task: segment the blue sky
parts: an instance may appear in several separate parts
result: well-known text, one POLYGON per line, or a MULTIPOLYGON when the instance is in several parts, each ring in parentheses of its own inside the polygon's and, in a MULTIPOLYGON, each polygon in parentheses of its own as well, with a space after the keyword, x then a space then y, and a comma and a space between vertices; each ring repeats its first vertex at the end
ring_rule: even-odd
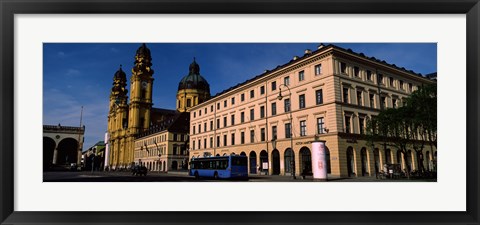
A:
MULTIPOLYGON (((53 125, 60 124, 67 126, 80 126, 81 105, 83 108, 83 123, 86 127, 84 149, 89 148, 99 141, 103 141, 105 132, 107 128, 107 120, 109 96, 114 74, 121 64, 129 82, 136 50, 142 43, 101 43, 97 44, 87 43, 46 43, 43 47, 43 124, 53 125)), ((305 49, 315 50, 319 43, 260 43, 256 44, 244 43, 191 43, 187 44, 165 43, 147 43, 147 47, 151 50, 154 74, 153 107, 175 109, 175 102, 178 83, 188 72, 188 68, 194 57, 200 66, 200 72, 209 82, 212 95, 262 73, 267 69, 271 70, 277 66, 289 62, 295 55, 302 56, 305 49)), ((349 48, 358 53, 363 53, 367 56, 374 57, 418 73, 427 74, 437 71, 437 45, 433 43, 383 43, 379 44, 365 43, 333 43, 344 48, 349 48)))

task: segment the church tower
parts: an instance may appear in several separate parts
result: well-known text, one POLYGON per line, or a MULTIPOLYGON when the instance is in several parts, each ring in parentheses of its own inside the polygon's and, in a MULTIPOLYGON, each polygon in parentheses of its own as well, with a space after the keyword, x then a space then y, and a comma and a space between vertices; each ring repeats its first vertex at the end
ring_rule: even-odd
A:
POLYGON ((113 86, 110 95, 110 99, 107 130, 110 138, 110 144, 111 146, 109 158, 110 165, 114 167, 118 167, 121 163, 121 155, 123 155, 123 151, 122 151, 125 147, 126 139, 125 137, 127 129, 128 113, 128 98, 127 94, 128 92, 126 88, 127 82, 126 75, 121 66, 120 66, 119 70, 114 74, 113 82, 113 86))
POLYGON ((183 77, 180 82, 178 87, 177 96, 177 102, 176 106, 178 112, 185 112, 190 108, 210 99, 210 88, 208 83, 206 79, 200 75, 200 68, 195 59, 195 57, 193 61, 190 65, 189 70, 189 74, 183 77))
POLYGON ((152 64, 152 60, 150 51, 144 43, 136 52, 134 66, 132 69, 132 75, 130 79, 130 96, 129 113, 127 139, 127 148, 123 160, 127 164, 133 163, 134 159, 134 142, 135 136, 149 128, 152 105, 152 94, 153 78, 152 76, 154 72, 151 68, 152 64))

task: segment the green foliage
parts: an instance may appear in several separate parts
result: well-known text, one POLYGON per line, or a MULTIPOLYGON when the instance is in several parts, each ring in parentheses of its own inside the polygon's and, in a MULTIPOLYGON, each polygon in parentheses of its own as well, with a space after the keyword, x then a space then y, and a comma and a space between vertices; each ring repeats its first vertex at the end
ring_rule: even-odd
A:
POLYGON ((406 159, 408 147, 412 147, 417 153, 421 152, 424 146, 429 143, 436 147, 437 139, 437 93, 436 84, 432 84, 421 87, 405 99, 402 107, 396 108, 389 108, 381 111, 377 116, 373 116, 367 123, 366 134, 368 142, 372 146, 376 143, 382 143, 386 146, 391 146, 402 152, 406 159))

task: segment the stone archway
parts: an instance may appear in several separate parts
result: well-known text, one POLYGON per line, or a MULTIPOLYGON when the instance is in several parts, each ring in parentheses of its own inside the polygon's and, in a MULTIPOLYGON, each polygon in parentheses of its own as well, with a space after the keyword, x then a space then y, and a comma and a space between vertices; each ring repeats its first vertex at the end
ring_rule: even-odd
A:
POLYGON ((312 172, 311 152, 308 147, 302 147, 299 152, 300 156, 299 172, 302 174, 311 174, 312 172))
POLYGON ((58 145, 57 150, 56 164, 59 165, 70 165, 70 163, 77 163, 78 151, 78 141, 72 138, 66 138, 61 141, 60 141, 58 145))
POLYGON ((361 156, 361 172, 362 176, 364 176, 368 175, 368 165, 367 152, 365 147, 364 146, 361 150, 360 154, 361 156))
POLYGON ((255 151, 251 151, 249 155, 250 172, 250 174, 256 174, 257 172, 257 167, 256 169, 257 165, 256 158, 256 153, 255 151))
POLYGON ((43 137, 43 168, 44 170, 50 168, 53 164, 54 150, 55 152, 56 145, 55 141, 51 138, 47 137, 43 137))
POLYGON ((293 165, 292 165, 294 161, 294 154, 292 149, 291 148, 287 148, 284 153, 284 163, 285 173, 287 173, 291 174, 292 172, 293 165))
POLYGON ((268 165, 268 153, 264 150, 263 149, 260 153, 260 171, 264 172, 268 171, 268 166, 265 167, 264 165, 268 165))
POLYGON ((325 150, 327 166, 327 173, 330 174, 331 174, 331 161, 329 148, 326 146, 325 145, 325 150))
POLYGON ((278 150, 276 149, 275 148, 272 152, 272 175, 279 175, 280 173, 280 154, 278 150))
POLYGON ((350 146, 348 146, 346 154, 347 158, 346 163, 347 161, 347 171, 348 177, 353 176, 355 176, 355 170, 354 172, 355 167, 354 158, 353 148, 350 146))

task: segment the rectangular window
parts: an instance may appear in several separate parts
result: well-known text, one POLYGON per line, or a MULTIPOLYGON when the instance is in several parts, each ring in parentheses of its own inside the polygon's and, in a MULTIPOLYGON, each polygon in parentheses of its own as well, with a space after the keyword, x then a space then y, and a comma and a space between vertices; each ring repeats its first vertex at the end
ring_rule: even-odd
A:
POLYGON ((193 150, 195 150, 195 141, 192 141, 193 150))
POLYGON ((265 108, 266 107, 262 106, 260 108, 260 118, 264 118, 265 116, 265 108))
POLYGON ((213 130, 213 121, 214 120, 210 121, 210 130, 213 130))
POLYGON ((204 113, 207 114, 207 108, 204 108, 204 113))
POLYGON ((218 137, 215 139, 217 139, 216 144, 217 147, 220 147, 220 136, 216 136, 218 137))
POLYGON ((220 127, 220 119, 217 119, 217 121, 216 126, 218 130, 220 127))
POLYGON ((340 65, 340 71, 342 74, 346 74, 346 70, 347 68, 346 63, 341 62, 340 65))
POLYGON ((390 83, 389 81, 390 84, 390 87, 394 87, 394 79, 395 78, 391 77, 389 79, 390 83))
POLYGON ((272 139, 275 140, 277 139, 277 126, 272 126, 272 139))
POLYGON ((284 78, 284 85, 289 86, 290 85, 290 81, 289 76, 288 76, 284 78))
POLYGON ((193 113, 193 118, 196 118, 196 112, 193 113))
POLYGON ((359 130, 360 134, 364 134, 365 133, 364 130, 365 125, 364 122, 365 124, 365 119, 363 117, 359 117, 359 130))
POLYGON ((241 112, 241 119, 240 117, 241 121, 239 122, 244 123, 245 120, 244 119, 245 115, 244 117, 245 113, 243 112, 241 112))
POLYGON ((321 64, 319 64, 314 67, 315 73, 315 75, 320 75, 321 73, 321 64))
POLYGON ((271 90, 274 91, 276 90, 276 81, 273 81, 271 84, 271 90))
POLYGON ((243 92, 241 95, 241 101, 243 102, 245 99, 245 94, 243 92))
POLYGON ((404 84, 403 80, 399 80, 399 89, 403 90, 404 88, 404 84))
POLYGON ((232 97, 231 100, 231 105, 234 105, 235 103, 235 97, 232 97))
POLYGON ((198 127, 198 133, 201 133, 201 124, 199 124, 198 127))
POLYGON ((223 117, 223 127, 227 127, 227 117, 223 117))
POLYGON ((202 114, 202 111, 200 109, 199 111, 199 116, 203 115, 202 114))
POLYGON ((318 105, 323 104, 323 90, 321 89, 317 90, 316 91, 316 104, 318 105))
POLYGON ((349 95, 348 91, 349 93, 349 88, 343 88, 343 102, 345 103, 349 103, 349 95))
POLYGON ((241 144, 244 144, 245 142, 245 132, 242 131, 241 134, 241 144))
POLYGON ((193 126, 192 131, 193 129, 193 134, 197 133, 196 132, 196 129, 195 128, 197 127, 193 126))
POLYGON ((372 79, 372 72, 369 70, 366 71, 367 76, 367 80, 371 81, 372 79))
POLYGON ((350 116, 345 116, 345 133, 351 133, 350 116))
POLYGON ((235 145, 235 133, 232 133, 231 136, 231 145, 235 145))
POLYGON ((409 92, 412 92, 412 87, 413 87, 412 83, 409 83, 408 86, 409 92))
POLYGON ((272 116, 276 115, 277 111, 276 113, 276 102, 273 102, 271 105, 272 116))
POLYGON ((221 109, 220 108, 220 103, 217 103, 217 110, 221 109))
POLYGON ((383 75, 382 74, 378 74, 378 79, 377 83, 380 84, 384 84, 383 77, 383 75))
POLYGON ((285 126, 285 138, 289 138, 293 137, 290 135, 292 135, 291 130, 291 125, 290 123, 286 123, 285 126))
POLYGON ((224 108, 228 107, 227 106, 227 100, 224 100, 224 108))
POLYGON ((201 140, 198 140, 198 149, 201 149, 201 140))
POLYGON ((253 121, 254 119, 254 109, 250 109, 250 120, 253 121))
POLYGON ((363 105, 362 98, 362 91, 357 91, 357 103, 359 106, 363 105))
POLYGON ((187 99, 187 107, 190 107, 191 105, 191 99, 187 99))
POLYGON ((392 107, 395 108, 397 107, 397 99, 392 99, 392 107))
POLYGON ((260 94, 263 95, 265 94, 265 88, 266 87, 262 86, 260 88, 260 94))
POLYGON ((250 98, 254 98, 254 90, 251 90, 250 93, 250 98))
POLYGON ((208 131, 207 130, 207 123, 205 121, 204 126, 204 132, 208 131))
POLYGON ((299 81, 303 81, 304 79, 304 71, 303 70, 298 73, 298 77, 299 81))
POLYGON ((299 108, 302 109, 306 107, 305 100, 305 96, 306 95, 303 94, 299 95, 299 108))
POLYGON ((374 99, 375 95, 373 94, 369 94, 370 106, 372 108, 374 108, 374 99))
POLYGON ((227 146, 227 135, 223 135, 223 146, 227 146))
POLYGON ((255 134, 254 130, 251 130, 250 133, 250 143, 254 143, 255 135, 255 134))
POLYGON ((381 97, 381 102, 382 106, 381 104, 381 109, 385 109, 387 105, 386 97, 381 97))
POLYGON ((210 111, 213 112, 214 108, 214 107, 215 106, 211 105, 210 111))
POLYGON ((360 73, 359 67, 355 66, 354 69, 354 75, 355 77, 359 77, 360 76, 359 72, 360 73))
POLYGON ((213 148, 213 137, 210 137, 210 148, 213 148))
POLYGON ((207 139, 205 137, 204 142, 204 147, 206 150, 207 146, 207 139))
POLYGON ((233 126, 235 123, 235 115, 233 115, 235 114, 231 115, 231 125, 233 126))
POLYGON ((261 128, 261 141, 265 141, 265 128, 261 128))
POLYGON ((291 110, 290 103, 290 99, 285 99, 284 102, 284 106, 285 112, 289 112, 291 110))
POLYGON ((317 134, 323 134, 325 130, 324 127, 325 129, 324 124, 324 118, 322 117, 318 118, 317 119, 317 134))
POLYGON ((304 120, 300 121, 300 136, 306 136, 307 132, 306 134, 306 122, 307 121, 304 120))

